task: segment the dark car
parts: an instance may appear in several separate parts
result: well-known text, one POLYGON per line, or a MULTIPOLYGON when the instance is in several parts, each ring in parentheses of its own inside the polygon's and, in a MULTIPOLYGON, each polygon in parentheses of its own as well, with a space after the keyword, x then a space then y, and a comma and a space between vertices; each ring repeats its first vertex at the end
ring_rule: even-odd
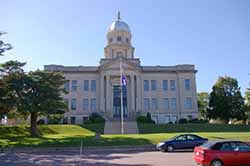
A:
POLYGON ((224 141, 209 141, 201 146, 195 148, 193 158, 195 162, 199 165, 210 166, 223 166, 230 165, 245 166, 250 165, 250 145, 246 143, 239 141, 226 141, 222 140, 224 141))
POLYGON ((183 150, 192 149, 192 151, 195 147, 200 145, 208 141, 208 139, 207 138, 203 138, 197 135, 191 134, 183 134, 174 137, 168 140, 158 143, 156 147, 158 149, 167 152, 171 152, 175 150, 183 150))

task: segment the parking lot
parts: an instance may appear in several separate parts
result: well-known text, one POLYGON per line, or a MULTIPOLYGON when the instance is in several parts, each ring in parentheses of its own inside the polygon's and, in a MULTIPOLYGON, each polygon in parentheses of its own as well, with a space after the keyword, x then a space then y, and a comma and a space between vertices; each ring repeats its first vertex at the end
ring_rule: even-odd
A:
POLYGON ((164 166, 168 165, 173 166, 193 166, 195 165, 192 159, 192 152, 185 152, 165 153, 157 151, 144 152, 138 151, 123 151, 121 152, 111 152, 113 151, 97 152, 93 151, 83 152, 81 158, 77 151, 73 152, 58 152, 48 153, 44 152, 28 153, 17 153, 13 152, 7 153, 0 153, 0 166, 12 166, 16 165, 21 166, 31 166, 36 165, 57 166, 61 165, 74 166, 81 166, 85 165, 92 166, 164 166))

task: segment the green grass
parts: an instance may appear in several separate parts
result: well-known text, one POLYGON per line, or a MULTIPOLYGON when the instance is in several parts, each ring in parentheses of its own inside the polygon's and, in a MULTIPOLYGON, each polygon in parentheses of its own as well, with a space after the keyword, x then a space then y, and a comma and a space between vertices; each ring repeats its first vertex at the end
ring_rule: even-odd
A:
POLYGON ((104 129, 105 123, 97 123, 93 124, 85 124, 81 126, 87 129, 96 133, 100 133, 103 134, 104 133, 104 129))
MULTIPOLYGON (((165 140, 176 135, 187 131, 174 132, 173 130, 179 130, 177 125, 171 125, 173 132, 167 133, 140 134, 132 135, 101 135, 101 137, 98 141, 94 139, 95 132, 102 129, 104 125, 89 125, 85 126, 71 125, 42 125, 38 127, 40 132, 42 136, 37 138, 33 138, 29 137, 29 130, 28 126, 24 126, 6 127, 0 126, 0 147, 75 147, 80 146, 81 139, 83 142, 83 146, 104 146, 127 145, 146 145, 155 144, 163 140, 165 140)), ((250 142, 250 130, 248 130, 248 126, 244 126, 247 128, 243 131, 229 131, 229 130, 222 132, 212 132, 210 129, 209 132, 202 132, 198 131, 192 132, 201 136, 206 137, 210 139, 233 139, 242 140, 250 142)), ((214 129, 220 128, 220 125, 215 125, 214 129)), ((187 125, 188 128, 193 126, 187 125)), ((233 126, 232 130, 236 130, 233 126)), ((244 128, 241 125, 241 130, 244 128)), ((195 127, 191 129, 194 130, 195 127)))
POLYGON ((174 124, 176 125, 170 124, 154 124, 138 123, 139 132, 142 134, 155 133, 169 133, 188 132, 250 132, 250 125, 235 125, 219 124, 221 125, 215 124, 174 124))

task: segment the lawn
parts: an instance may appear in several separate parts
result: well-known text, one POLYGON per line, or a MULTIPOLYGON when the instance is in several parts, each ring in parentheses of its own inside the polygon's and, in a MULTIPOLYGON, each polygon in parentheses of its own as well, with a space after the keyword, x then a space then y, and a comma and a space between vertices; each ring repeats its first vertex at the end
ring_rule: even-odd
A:
POLYGON ((152 124, 142 123, 138 123, 139 132, 142 134, 157 133, 169 133, 188 132, 250 132, 250 125, 239 125, 217 124, 208 124, 204 123, 200 124, 189 124, 191 123, 185 124, 152 124))
MULTIPOLYGON (((43 136, 36 138, 29 138, 29 130, 28 126, 24 126, 6 127, 0 126, 0 147, 63 147, 75 147, 80 145, 81 140, 83 140, 83 146, 104 146, 127 145, 150 145, 158 143, 159 141, 167 139, 176 135, 184 132, 178 132, 146 134, 126 135, 101 135, 101 138, 97 140, 94 138, 95 132, 92 130, 99 130, 102 128, 101 125, 88 126, 88 128, 83 126, 73 125, 43 125, 39 127, 39 131, 43 136)), ((246 141, 250 141, 250 130, 247 130, 248 126, 245 126, 246 130, 242 131, 231 131, 217 132, 211 132, 213 131, 205 132, 201 132, 197 131, 191 133, 195 133, 201 136, 206 137, 210 139, 237 139, 246 141)), ((177 129, 176 125, 172 125, 172 127, 177 129)), ((221 128, 218 125, 214 128, 221 128)))

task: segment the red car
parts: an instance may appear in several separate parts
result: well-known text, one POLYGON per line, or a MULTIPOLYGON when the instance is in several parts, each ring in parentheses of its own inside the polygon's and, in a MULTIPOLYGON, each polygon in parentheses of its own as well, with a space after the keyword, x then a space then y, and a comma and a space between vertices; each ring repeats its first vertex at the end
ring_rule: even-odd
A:
POLYGON ((224 166, 228 165, 241 166, 250 166, 250 145, 246 143, 239 141, 215 141, 213 142, 209 141, 204 144, 198 147, 195 147, 194 152, 193 158, 195 162, 199 165, 206 166, 224 166))

